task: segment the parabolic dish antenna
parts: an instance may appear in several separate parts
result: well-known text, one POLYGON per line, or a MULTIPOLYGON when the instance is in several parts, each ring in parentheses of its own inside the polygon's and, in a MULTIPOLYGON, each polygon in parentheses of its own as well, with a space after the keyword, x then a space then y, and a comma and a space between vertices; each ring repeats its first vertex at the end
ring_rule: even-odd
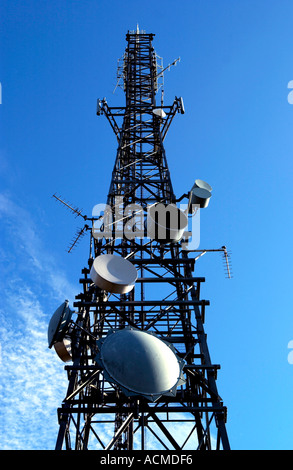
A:
POLYGON ((175 243, 181 240, 188 224, 188 218, 185 213, 176 206, 177 205, 171 204, 166 206, 161 203, 148 207, 147 222, 147 236, 162 243, 175 243))
POLYGON ((72 360, 71 345, 71 340, 68 338, 63 338, 62 341, 60 341, 54 344, 54 348, 56 352, 59 357, 63 362, 67 362, 72 360))
POLYGON ((193 188, 196 187, 208 190, 208 191, 212 192, 212 187, 206 182, 200 179, 196 179, 194 184, 193 188))
POLYGON ((193 187, 191 197, 191 204, 195 204, 199 205, 200 208, 205 208, 208 206, 211 196, 212 195, 210 191, 204 188, 197 187, 193 187))
POLYGON ((67 331, 70 320, 72 315, 75 311, 70 310, 68 300, 64 300, 66 301, 60 305, 53 315, 49 323, 48 330, 48 347, 50 348, 56 343, 62 341, 67 331))
POLYGON ((49 323, 48 330, 48 347, 52 348, 53 345, 57 354, 62 361, 67 362, 72 359, 71 352, 71 340, 65 337, 68 331, 69 324, 74 311, 70 310, 68 300, 60 305, 53 315, 49 323))
POLYGON ((123 294, 129 292, 133 289, 137 278, 137 271, 131 262, 122 257, 110 254, 104 254, 96 257, 91 268, 90 276, 95 285, 96 285, 102 289, 112 293, 116 293, 123 294))
POLYGON ((153 114, 157 115, 158 117, 162 118, 166 117, 166 114, 163 109, 159 108, 157 108, 153 110, 153 114))
POLYGON ((176 391, 178 386, 184 383, 182 372, 184 361, 177 357, 175 353, 172 345, 160 339, 153 333, 143 331, 130 327, 124 329, 113 331, 109 331, 106 338, 102 339, 97 342, 99 352, 95 359, 98 364, 104 369, 105 378, 111 383, 117 384, 126 396, 142 396, 151 401, 156 401, 160 396, 165 395, 176 396, 176 391))

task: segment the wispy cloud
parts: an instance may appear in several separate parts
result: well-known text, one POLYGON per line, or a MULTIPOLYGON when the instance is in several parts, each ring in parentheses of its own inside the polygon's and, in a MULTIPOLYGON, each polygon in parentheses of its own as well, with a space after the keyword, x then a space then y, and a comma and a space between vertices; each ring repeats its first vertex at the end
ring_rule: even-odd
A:
POLYGON ((54 449, 58 426, 56 410, 66 393, 67 383, 66 375, 63 369, 63 364, 53 351, 48 349, 47 336, 48 322, 54 312, 51 307, 60 299, 64 300, 64 295, 74 297, 74 289, 64 274, 57 269, 53 256, 44 249, 33 220, 29 212, 6 195, 0 193, 0 218, 2 222, 1 265, 0 279, 1 285, 0 328, 1 377, 0 381, 1 395, 1 422, 0 449, 54 449), (34 278, 39 282, 32 282, 32 270, 34 278), (49 291, 51 299, 47 300, 49 291))
POLYGON ((48 287, 52 289, 52 296, 59 298, 63 298, 65 292, 68 297, 73 299, 76 293, 73 287, 67 279, 63 272, 61 272, 56 264, 53 254, 48 252, 38 234, 37 225, 29 211, 16 202, 8 195, 0 194, 0 221, 2 218, 2 231, 5 232, 10 241, 9 266, 14 261, 19 260, 23 262, 18 264, 18 270, 14 273, 15 277, 19 271, 24 268, 28 271, 33 272, 35 276, 38 276, 38 280, 45 279, 48 287))

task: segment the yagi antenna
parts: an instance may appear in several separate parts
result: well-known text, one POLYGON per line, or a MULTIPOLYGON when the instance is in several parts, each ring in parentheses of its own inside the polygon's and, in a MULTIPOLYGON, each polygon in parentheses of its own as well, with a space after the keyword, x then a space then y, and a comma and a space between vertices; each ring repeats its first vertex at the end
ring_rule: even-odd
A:
POLYGON ((81 210, 80 210, 77 208, 71 207, 73 206, 66 202, 55 194, 52 196, 58 201, 68 208, 72 213, 76 214, 76 217, 80 216, 85 220, 89 219, 87 217, 87 216, 82 214, 81 210))
MULTIPOLYGON (((62 204, 73 213, 76 217, 81 216, 84 220, 88 220, 88 217, 82 213, 82 211, 78 208, 73 206, 59 197, 55 194, 53 196, 56 200, 62 204)), ((70 253, 73 249, 79 242, 81 238, 85 235, 85 232, 89 227, 86 223, 83 228, 77 230, 76 234, 71 243, 67 252, 70 253)))
POLYGON ((73 239, 71 244, 68 250, 68 253, 70 253, 73 249, 79 242, 81 238, 85 235, 85 231, 90 227, 86 224, 82 229, 78 229, 78 230, 74 239, 73 239))
POLYGON ((231 264, 231 252, 227 250, 226 246, 222 246, 221 248, 217 249, 213 249, 193 250, 187 250, 189 251, 198 252, 199 254, 195 257, 195 261, 196 261, 202 256, 208 252, 221 252, 223 253, 223 257, 224 265, 226 271, 225 273, 227 278, 231 279, 233 276, 232 277, 231 264))
POLYGON ((228 252, 226 246, 224 246, 222 247, 223 253, 223 257, 224 263, 226 270, 226 275, 230 280, 233 276, 232 277, 231 266, 231 252, 228 252))

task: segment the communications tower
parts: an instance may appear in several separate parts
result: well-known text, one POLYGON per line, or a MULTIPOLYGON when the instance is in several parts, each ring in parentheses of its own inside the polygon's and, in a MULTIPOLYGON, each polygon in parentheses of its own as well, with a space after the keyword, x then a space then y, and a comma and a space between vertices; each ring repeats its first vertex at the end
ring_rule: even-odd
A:
MULTIPOLYGON (((107 199, 104 205, 96 205, 90 218, 55 195, 55 197, 85 221, 73 244, 84 234, 88 234, 90 243, 89 258, 80 278, 81 290, 71 308, 67 300, 54 312, 48 328, 49 347, 54 347, 58 355, 64 362, 68 377, 68 391, 58 411, 59 429, 55 450, 63 449, 137 450, 160 449, 177 450, 192 450, 230 449, 226 428, 226 409, 218 392, 216 382, 218 366, 211 361, 204 328, 205 308, 210 302, 200 299, 200 288, 205 279, 194 274, 195 261, 208 250, 198 250, 190 240, 198 227, 199 210, 209 204, 212 188, 199 178, 187 193, 177 198, 173 189, 164 147, 164 140, 175 114, 184 112, 183 100, 176 97, 172 105, 166 107, 163 102, 164 68, 152 45, 154 35, 138 29, 127 33, 125 53, 119 63, 117 86, 122 87, 125 93, 124 106, 110 107, 105 99, 98 100, 97 115, 105 115, 116 136, 118 147, 107 199)), ((218 250, 228 257, 226 248, 222 247, 218 250)))

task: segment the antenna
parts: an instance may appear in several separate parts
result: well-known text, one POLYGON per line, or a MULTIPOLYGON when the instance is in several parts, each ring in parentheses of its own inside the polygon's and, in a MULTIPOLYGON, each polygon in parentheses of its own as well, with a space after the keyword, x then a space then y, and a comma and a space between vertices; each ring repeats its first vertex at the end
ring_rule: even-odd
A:
POLYGON ((171 66, 176 65, 177 62, 181 60, 180 57, 176 59, 170 64, 166 67, 158 74, 157 73, 157 78, 163 74, 165 70, 166 71, 168 69, 170 71, 171 66))
MULTIPOLYGON (((190 217, 195 215, 192 204, 205 209, 210 202, 212 187, 198 178, 185 196, 190 202, 183 213, 177 206, 163 141, 175 115, 184 113, 183 100, 177 96, 171 106, 157 106, 156 93, 163 91, 164 71, 179 62, 179 58, 165 68, 156 54, 152 44, 154 34, 147 34, 135 25, 136 30, 127 32, 125 54, 119 65, 118 86, 125 90, 125 106, 108 106, 106 99, 98 101, 97 115, 105 115, 114 131, 118 144, 112 175, 103 215, 85 217, 82 211, 58 196, 54 197, 75 215, 85 219, 73 240, 69 252, 73 249, 88 228, 90 248, 86 266, 82 268, 81 288, 73 303, 77 319, 66 330, 58 330, 59 356, 73 363, 66 365, 68 388, 58 412, 59 429, 55 449, 97 450, 130 451, 139 448, 144 451, 149 447, 153 448, 180 451, 187 443, 189 448, 201 450, 228 450, 230 446, 225 426, 227 411, 216 385, 218 365, 211 360, 204 325, 208 301, 200 296, 201 286, 206 278, 198 277, 196 261, 208 252, 217 251, 223 256, 230 276, 229 255, 227 249, 219 244, 216 250, 189 250, 184 235, 190 217), (175 431, 174 422, 181 426, 180 432, 175 431), (149 442, 150 431, 155 441, 149 442), (101 224, 94 223, 102 217, 101 224), (112 231, 105 230, 109 226, 113 227, 112 231)), ((103 162, 97 162, 98 169, 102 170, 103 162)))
POLYGON ((231 252, 228 252, 226 246, 223 246, 222 248, 223 252, 224 266, 225 264, 227 278, 231 279, 233 276, 232 277, 231 266, 231 252), (229 262, 230 260, 230 264, 229 262))
MULTIPOLYGON (((83 215, 80 209, 76 207, 73 207, 72 205, 65 201, 55 194, 51 197, 53 197, 71 211, 77 217, 79 216, 86 220, 89 218, 85 215, 83 215)), ((67 252, 70 253, 73 249, 79 243, 80 239, 84 236, 85 232, 89 227, 86 223, 83 228, 79 228, 76 233, 76 234, 71 243, 67 252)))
POLYGON ((85 226, 77 231, 75 238, 73 239, 71 244, 68 250, 68 253, 70 253, 73 249, 79 242, 81 238, 85 235, 85 232, 89 227, 86 223, 85 226))
POLYGON ((201 257, 208 252, 222 252, 223 254, 224 266, 226 270, 226 277, 230 279, 234 276, 232 276, 231 265, 231 251, 227 251, 227 250, 226 246, 222 246, 221 248, 217 249, 213 249, 193 250, 188 250, 188 252, 196 252, 200 254, 195 257, 195 261, 196 261, 201 257))
POLYGON ((80 209, 76 207, 77 208, 71 207, 73 206, 66 202, 55 194, 51 197, 53 197, 58 201, 68 208, 72 213, 76 214, 76 217, 80 216, 86 220, 89 218, 85 215, 83 215, 80 209))

